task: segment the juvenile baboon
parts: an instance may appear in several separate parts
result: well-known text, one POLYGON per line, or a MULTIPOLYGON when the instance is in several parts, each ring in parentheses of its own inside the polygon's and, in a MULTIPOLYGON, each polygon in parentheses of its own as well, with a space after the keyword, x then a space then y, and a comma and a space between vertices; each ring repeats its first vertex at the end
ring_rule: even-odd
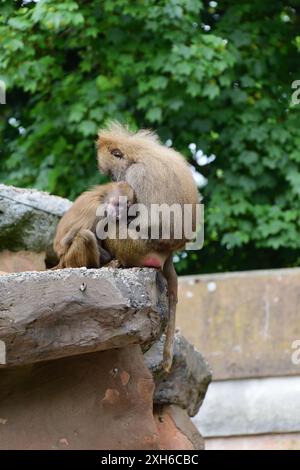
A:
POLYGON ((69 210, 67 211, 58 224, 54 241, 54 250, 60 260, 55 269, 83 267, 94 268, 98 268, 105 265, 111 261, 113 257, 105 247, 105 241, 99 239, 96 235, 96 228, 98 220, 97 211, 100 205, 104 205, 108 217, 122 218, 123 212, 127 212, 128 206, 126 208, 119 206, 119 199, 121 196, 126 197, 129 205, 135 203, 135 197, 132 189, 127 183, 122 182, 118 183, 110 183, 103 185, 97 186, 79 196, 69 210))

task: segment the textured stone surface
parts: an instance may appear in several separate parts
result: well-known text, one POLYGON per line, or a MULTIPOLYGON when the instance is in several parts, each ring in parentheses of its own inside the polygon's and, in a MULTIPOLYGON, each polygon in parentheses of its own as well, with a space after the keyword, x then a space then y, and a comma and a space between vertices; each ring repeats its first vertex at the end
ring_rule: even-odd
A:
POLYGON ((46 269, 45 262, 45 252, 37 253, 28 251, 24 251, 14 252, 7 250, 3 250, 0 254, 0 269, 7 273, 11 273, 27 271, 42 271, 46 269))
POLYGON ((260 271, 185 277, 180 278, 177 323, 185 337, 201 351, 207 359, 213 370, 214 379, 221 379, 293 375, 299 374, 299 367, 291 361, 291 356, 294 351, 292 346, 295 341, 300 339, 299 302, 300 269, 284 269, 280 270, 260 271))
POLYGON ((57 224, 60 218, 72 203, 65 199, 32 189, 22 189, 0 184, 0 250, 6 249, 10 249, 14 251, 21 250, 29 250, 37 252, 44 252, 52 242, 57 224))
POLYGON ((0 185, 0 435, 0 449, 152 449, 197 450, 203 448, 203 440, 184 409, 194 416, 201 404, 211 377, 206 361, 183 337, 176 336, 174 361, 171 373, 167 376, 161 371, 163 342, 157 343, 148 359, 156 379, 155 403, 159 403, 153 417, 153 399, 154 381, 143 361, 140 346, 146 351, 161 334, 166 322, 167 310, 166 283, 161 274, 154 270, 145 269, 117 270, 112 269, 90 270, 83 269, 40 272, 45 268, 45 257, 50 267, 55 261, 51 247, 57 223, 60 218, 71 205, 70 201, 34 190, 21 189, 0 185), (2 272, 19 272, 8 276, 2 272))
POLYGON ((251 379, 214 382, 210 385, 203 404, 199 412, 193 421, 203 436, 207 437, 262 434, 300 432, 300 377, 282 377, 278 378, 251 379))
POLYGON ((153 379, 144 364, 143 357, 139 346, 131 346, 126 348, 68 358, 4 370, 0 374, 0 449, 111 449, 159 449, 158 431, 154 421, 152 409, 153 379))
POLYGON ((174 404, 186 409, 189 415, 193 416, 198 412, 203 400, 208 386, 211 380, 211 371, 206 361, 203 357, 181 334, 177 332, 174 341, 174 352, 172 368, 169 374, 165 374, 162 370, 162 365, 164 337, 155 343, 145 355, 146 364, 154 375, 156 385, 154 398, 154 402, 158 404, 174 404))
POLYGON ((0 339, 6 350, 6 365, 23 364, 62 357, 135 344, 151 345, 161 333, 166 321, 167 305, 165 283, 161 274, 157 270, 136 268, 126 270, 103 268, 99 270, 89 270, 82 268, 52 271, 23 273, 1 276, 0 291, 0 339))
POLYGON ((166 405, 162 406, 154 406, 154 416, 159 436, 159 448, 162 450, 204 450, 204 441, 197 429, 192 423, 185 410, 175 405, 166 405))

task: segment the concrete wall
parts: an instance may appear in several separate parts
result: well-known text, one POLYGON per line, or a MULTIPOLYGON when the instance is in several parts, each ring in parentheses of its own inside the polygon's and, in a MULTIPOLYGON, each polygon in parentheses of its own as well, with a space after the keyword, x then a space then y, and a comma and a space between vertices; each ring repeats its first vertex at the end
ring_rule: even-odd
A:
POLYGON ((213 382, 209 387, 204 405, 194 420, 201 433, 207 437, 207 449, 226 448, 275 448, 300 449, 300 376, 300 269, 275 270, 186 277, 180 279, 178 314, 177 323, 183 334, 200 349, 213 368, 213 382))

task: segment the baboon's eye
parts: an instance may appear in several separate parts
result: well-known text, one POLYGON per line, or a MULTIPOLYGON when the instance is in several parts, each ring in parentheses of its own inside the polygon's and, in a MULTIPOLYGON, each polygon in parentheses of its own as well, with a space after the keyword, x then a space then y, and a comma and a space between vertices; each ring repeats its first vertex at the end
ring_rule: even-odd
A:
POLYGON ((116 148, 117 149, 112 149, 111 152, 111 154, 118 158, 123 158, 123 154, 120 149, 116 148))

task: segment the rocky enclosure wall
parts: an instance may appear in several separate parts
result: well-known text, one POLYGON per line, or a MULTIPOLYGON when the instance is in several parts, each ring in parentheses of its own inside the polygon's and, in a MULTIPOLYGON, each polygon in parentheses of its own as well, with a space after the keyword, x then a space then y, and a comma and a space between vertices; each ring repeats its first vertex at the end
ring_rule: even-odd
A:
POLYGON ((203 401, 212 374, 204 358, 178 333, 175 339, 174 358, 171 372, 167 375, 162 371, 163 332, 167 319, 167 295, 165 279, 154 269, 135 269, 125 270, 106 268, 98 270, 76 269, 45 271, 47 262, 53 257, 51 245, 57 222, 70 205, 69 201, 32 190, 24 190, 0 185, 0 271, 4 271, 0 277, 0 449, 203 449, 203 440, 189 418, 197 413, 203 401))
POLYGON ((213 449, 300 449, 300 400, 300 324, 299 320, 300 304, 299 296, 300 268, 193 276, 180 278, 177 322, 186 338, 202 350, 214 370, 214 381, 209 388, 203 407, 193 421, 206 438, 207 447, 213 449), (221 408, 215 405, 222 402, 221 408))

